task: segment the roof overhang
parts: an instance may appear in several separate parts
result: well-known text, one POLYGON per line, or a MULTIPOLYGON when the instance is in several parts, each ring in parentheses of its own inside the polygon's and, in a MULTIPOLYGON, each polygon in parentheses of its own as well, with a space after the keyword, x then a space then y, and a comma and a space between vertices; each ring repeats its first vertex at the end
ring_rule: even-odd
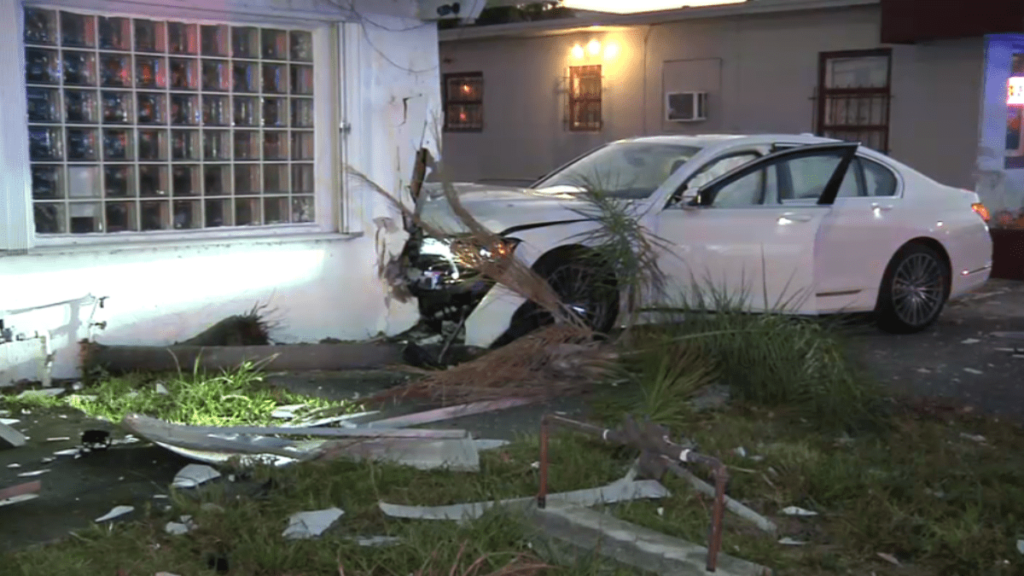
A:
POLYGON ((680 21, 750 15, 830 9, 877 5, 882 0, 750 0, 746 3, 715 6, 707 6, 625 15, 612 14, 598 15, 591 13, 578 17, 485 26, 465 27, 444 30, 439 33, 439 41, 444 42, 522 37, 536 37, 571 34, 583 31, 603 30, 608 31, 637 26, 647 26, 680 21))

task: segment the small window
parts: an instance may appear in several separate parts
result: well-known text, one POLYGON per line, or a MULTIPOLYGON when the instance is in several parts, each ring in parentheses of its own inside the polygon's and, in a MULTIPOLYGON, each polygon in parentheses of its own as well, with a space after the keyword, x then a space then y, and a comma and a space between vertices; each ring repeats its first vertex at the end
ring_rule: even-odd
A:
POLYGON ((444 76, 445 131, 458 132, 478 132, 483 130, 483 76, 481 72, 470 73, 448 74, 444 76))
POLYGON ((888 197, 896 195, 897 185, 897 180, 892 171, 876 162, 859 157, 859 163, 863 166, 864 181, 867 196, 878 197, 888 197))
POLYGON ((569 79, 568 124, 571 131, 599 131, 602 127, 602 74, 600 65, 570 67, 569 79))

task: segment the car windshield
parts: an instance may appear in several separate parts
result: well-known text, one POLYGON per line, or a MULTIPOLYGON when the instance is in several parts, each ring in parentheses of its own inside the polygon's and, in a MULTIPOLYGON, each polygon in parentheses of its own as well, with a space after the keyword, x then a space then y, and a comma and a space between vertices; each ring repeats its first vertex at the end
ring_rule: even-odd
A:
POLYGON ((659 142, 630 141, 610 144, 598 149, 536 183, 532 188, 540 192, 563 193, 598 191, 609 197, 625 199, 642 199, 651 195, 668 177, 700 151, 699 147, 659 142))

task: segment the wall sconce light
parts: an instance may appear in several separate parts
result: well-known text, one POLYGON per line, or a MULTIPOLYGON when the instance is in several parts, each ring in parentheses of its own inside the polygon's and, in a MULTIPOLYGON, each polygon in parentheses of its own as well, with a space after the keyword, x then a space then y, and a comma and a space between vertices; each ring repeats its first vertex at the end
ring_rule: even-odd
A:
POLYGON ((588 43, 587 48, 590 54, 595 56, 601 53, 601 45, 599 41, 595 40, 592 40, 588 43))
POLYGON ((578 59, 582 59, 584 56, 584 51, 583 47, 578 44, 572 48, 571 54, 574 58, 578 59))
POLYGON ((605 59, 614 59, 618 54, 618 46, 615 44, 609 44, 605 46, 604 54, 605 59))

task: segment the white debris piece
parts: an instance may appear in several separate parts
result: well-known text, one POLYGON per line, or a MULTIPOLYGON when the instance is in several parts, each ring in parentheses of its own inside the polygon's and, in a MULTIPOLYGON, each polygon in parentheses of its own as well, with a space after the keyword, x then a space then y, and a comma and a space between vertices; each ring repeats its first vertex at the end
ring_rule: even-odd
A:
POLYGON ((980 340, 975 338, 968 338, 962 341, 961 340, 961 344, 970 345, 976 344, 980 342, 980 340))
POLYGON ((193 488, 221 476, 220 472, 209 466, 197 464, 189 464, 179 471, 176 475, 172 484, 173 488, 193 488))
POLYGON ((196 527, 192 520, 192 517, 188 515, 184 515, 179 518, 180 522, 168 522, 165 526, 165 532, 171 535, 184 535, 196 527))
POLYGON ((356 542, 359 546, 368 547, 379 547, 395 545, 401 543, 401 539, 397 537, 385 536, 373 536, 369 537, 355 537, 349 539, 356 542))
POLYGON ((112 520, 134 511, 134 507, 132 506, 119 505, 111 509, 111 511, 95 520, 96 523, 112 520))
POLYGON ((803 516, 807 517, 812 516, 816 516, 819 514, 813 511, 794 506, 790 506, 783 509, 781 513, 788 516, 803 516))
POLYGON ((986 438, 984 436, 965 433, 961 433, 960 436, 961 438, 969 440, 980 443, 986 442, 986 438))
POLYGON ((78 456, 80 452, 79 448, 73 448, 61 450, 54 452, 54 456, 78 456))
POLYGON ((54 462, 57 459, 53 457, 45 457, 41 458, 41 464, 46 464, 54 462))
POLYGON ((30 390, 26 390, 19 394, 16 398, 21 399, 32 397, 57 397, 65 392, 65 388, 43 388, 45 389, 30 390))
POLYGON ((878 557, 896 566, 901 566, 900 561, 896 557, 891 554, 886 553, 882 552, 877 553, 878 557))
POLYGON ((341 509, 334 507, 322 510, 296 513, 289 517, 289 524, 282 534, 283 537, 290 539, 305 539, 317 537, 334 524, 345 512, 341 509))
POLYGON ((154 387, 157 394, 165 395, 169 394, 169 391, 163 383, 157 382, 154 387))
POLYGON ((804 541, 799 541, 789 537, 784 537, 777 542, 783 545, 800 546, 808 544, 804 541))
POLYGON ((50 437, 45 440, 48 442, 56 442, 69 441, 71 437, 50 437))
POLYGON ((281 419, 291 419, 296 417, 296 412, 307 406, 304 404, 294 404, 292 405, 278 406, 271 412, 271 417, 281 419))
POLYGON ((0 446, 6 446, 17 447, 24 446, 29 438, 17 430, 6 424, 0 423, 0 446))
POLYGON ((510 443, 506 440, 484 439, 475 439, 474 442, 478 451, 483 451, 495 449, 506 446, 510 443))
POLYGON ((1024 554, 1024 540, 1017 540, 1016 546, 1019 553, 1024 554))
POLYGON ((742 458, 746 458, 747 457, 747 453, 744 447, 741 446, 736 448, 733 451, 734 453, 742 458))
POLYGON ((24 472, 17 475, 20 477, 32 477, 39 476, 46 473, 50 472, 50 469, 43 469, 28 472, 24 472))
POLYGON ((16 424, 20 422, 20 420, 16 419, 4 418, 0 418, 0 425, 4 425, 9 426, 16 424))
POLYGON ((982 371, 972 368, 963 368, 963 371, 971 374, 978 375, 982 375, 983 373, 982 371))
POLYGON ((20 468, 22 466, 18 463, 12 463, 6 466, 10 469, 20 468))

